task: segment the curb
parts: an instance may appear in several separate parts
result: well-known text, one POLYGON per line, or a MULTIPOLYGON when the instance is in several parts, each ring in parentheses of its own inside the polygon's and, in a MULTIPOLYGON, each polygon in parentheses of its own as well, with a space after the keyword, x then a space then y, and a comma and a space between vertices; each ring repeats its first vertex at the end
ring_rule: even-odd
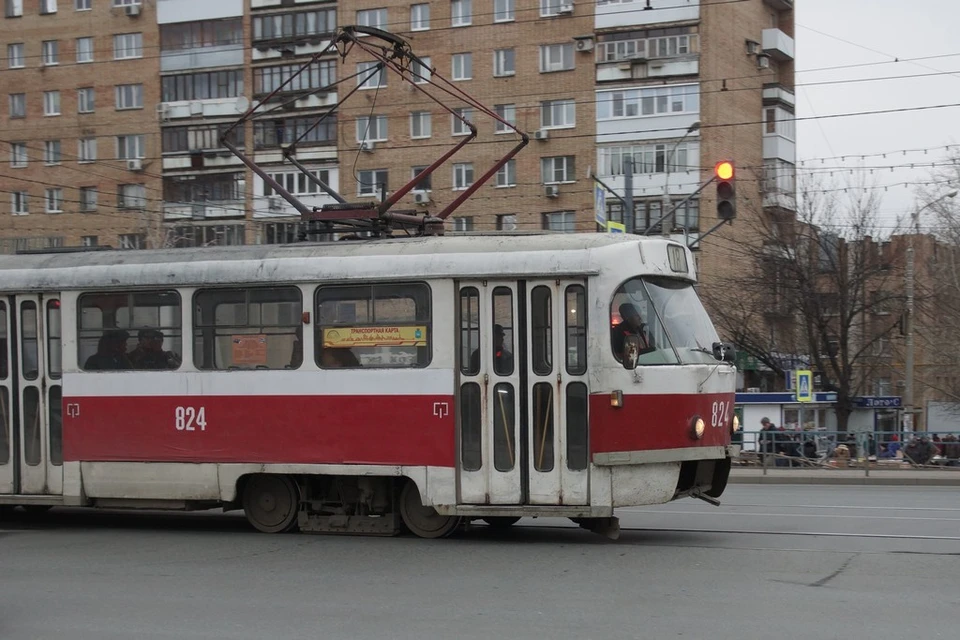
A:
POLYGON ((956 487, 960 486, 960 474, 956 477, 944 477, 935 475, 930 477, 914 477, 866 476, 862 475, 804 476, 743 475, 731 474, 727 484, 749 484, 758 485, 762 484, 781 485, 845 485, 904 486, 947 486, 956 487))

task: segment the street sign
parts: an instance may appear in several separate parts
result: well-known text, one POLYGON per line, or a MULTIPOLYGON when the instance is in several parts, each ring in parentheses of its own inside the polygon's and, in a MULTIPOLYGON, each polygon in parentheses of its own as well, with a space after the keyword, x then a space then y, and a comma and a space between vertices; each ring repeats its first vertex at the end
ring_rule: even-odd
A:
POLYGON ((813 399, 813 375, 811 370, 796 370, 796 397, 798 402, 811 402, 813 399))
POLYGON ((595 214, 595 219, 597 224, 604 227, 606 226, 606 206, 605 202, 606 196, 606 190, 602 185, 595 181, 594 186, 595 214))
POLYGON ((625 233, 626 225, 621 223, 613 222, 612 221, 607 223, 607 231, 610 233, 625 233))

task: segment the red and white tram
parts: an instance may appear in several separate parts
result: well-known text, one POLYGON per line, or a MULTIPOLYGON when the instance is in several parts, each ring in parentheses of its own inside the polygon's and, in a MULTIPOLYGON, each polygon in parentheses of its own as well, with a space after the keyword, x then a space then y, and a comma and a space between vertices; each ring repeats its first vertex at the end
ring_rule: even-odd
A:
POLYGON ((125 252, 105 251, 0 257, 0 505, 67 505, 112 508, 242 508, 256 529, 393 534, 405 527, 424 538, 446 535, 473 518, 504 526, 526 516, 567 516, 589 529, 615 535, 615 507, 662 503, 690 495, 714 502, 725 489, 733 455, 735 370, 694 290, 693 258, 687 248, 666 239, 602 234, 455 236, 286 245, 125 252))

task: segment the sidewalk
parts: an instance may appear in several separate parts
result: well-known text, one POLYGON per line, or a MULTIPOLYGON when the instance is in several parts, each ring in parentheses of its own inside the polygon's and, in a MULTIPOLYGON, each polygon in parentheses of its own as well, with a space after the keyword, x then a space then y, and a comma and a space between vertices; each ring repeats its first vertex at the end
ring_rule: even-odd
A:
POLYGON ((764 476, 762 468, 740 468, 734 467, 731 472, 729 483, 734 484, 824 484, 847 485, 893 485, 948 486, 960 487, 960 470, 919 470, 913 469, 881 470, 871 469, 867 477, 862 469, 835 469, 769 468, 764 476))

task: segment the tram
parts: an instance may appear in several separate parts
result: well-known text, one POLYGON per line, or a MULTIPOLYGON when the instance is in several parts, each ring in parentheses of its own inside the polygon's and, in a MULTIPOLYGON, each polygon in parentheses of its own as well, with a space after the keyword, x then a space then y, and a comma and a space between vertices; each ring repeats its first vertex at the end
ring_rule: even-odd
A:
POLYGON ((445 537, 472 520, 505 527, 524 517, 563 517, 615 538, 617 507, 657 504, 691 496, 716 503, 728 480, 738 424, 733 409, 736 376, 731 351, 719 338, 694 289, 695 276, 691 251, 670 239, 606 234, 479 234, 175 250, 99 251, 0 256, 0 505, 170 509, 242 509, 252 526, 263 532, 301 531, 390 535, 406 530, 426 538, 445 537))

